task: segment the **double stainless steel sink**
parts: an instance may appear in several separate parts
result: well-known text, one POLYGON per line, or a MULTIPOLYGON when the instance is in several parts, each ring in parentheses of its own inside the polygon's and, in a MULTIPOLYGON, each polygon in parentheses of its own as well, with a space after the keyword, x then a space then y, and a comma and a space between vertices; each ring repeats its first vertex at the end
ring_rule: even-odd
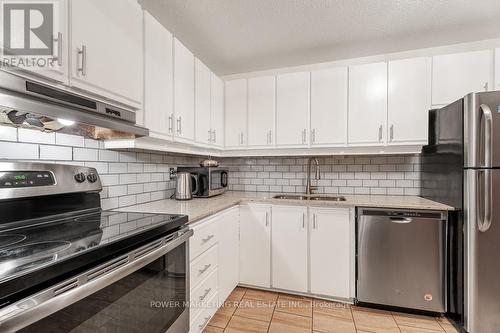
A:
POLYGON ((284 195, 277 195, 273 196, 274 199, 293 200, 301 200, 322 201, 335 201, 339 202, 342 201, 346 201, 346 198, 342 196, 331 196, 309 195, 288 195, 282 194, 284 195))

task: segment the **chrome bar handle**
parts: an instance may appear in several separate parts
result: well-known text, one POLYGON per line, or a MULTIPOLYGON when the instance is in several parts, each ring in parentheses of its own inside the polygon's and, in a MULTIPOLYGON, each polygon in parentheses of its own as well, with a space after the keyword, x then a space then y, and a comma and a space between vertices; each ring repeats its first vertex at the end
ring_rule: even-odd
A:
POLYGON ((211 240, 214 236, 213 234, 210 235, 206 237, 207 238, 202 239, 202 243, 205 243, 211 240))
POLYGON ((212 288, 207 288, 209 289, 205 289, 204 294, 200 296, 199 297, 199 301, 203 301, 208 295, 211 292, 212 288))
POLYGON ((480 109, 484 118, 484 163, 483 167, 490 168, 492 165, 492 160, 491 156, 492 148, 492 123, 493 121, 492 116, 492 112, 489 106, 485 104, 480 104, 480 109))
POLYGON ((210 130, 208 130, 208 142, 212 142, 212 131, 210 130))
POLYGON ((266 211, 265 224, 266 227, 270 226, 269 225, 269 212, 266 211))
POLYGON ((216 130, 213 130, 212 132, 213 134, 212 143, 215 143, 217 139, 216 138, 216 130))
POLYGON ((172 133, 173 129, 173 116, 171 113, 168 119, 169 119, 169 129, 168 127, 169 133, 172 133))
POLYGON ((82 45, 82 47, 77 49, 78 56, 79 54, 81 58, 81 67, 79 67, 77 68, 77 72, 81 73, 82 76, 86 76, 87 72, 87 52, 86 45, 82 45))
POLYGON ((199 274, 197 275, 201 275, 207 271, 211 266, 211 264, 206 264, 203 269, 199 269, 199 274))
POLYGON ((182 133, 181 126, 181 117, 180 115, 177 119, 177 133, 180 134, 182 133))
POLYGON ((243 145, 244 141, 243 143, 243 132, 240 132, 240 145, 243 145))
POLYGON ((379 127, 378 138, 379 143, 381 140, 382 142, 382 130, 383 128, 381 124, 379 127))
POLYGON ((303 213, 302 216, 302 228, 306 229, 305 228, 305 213, 303 213))
POLYGON ((62 58, 63 50, 62 33, 60 32, 58 32, 57 36, 58 37, 53 39, 53 44, 56 43, 57 43, 57 55, 53 56, 53 60, 57 61, 58 66, 62 66, 63 65, 62 58))
POLYGON ((393 141, 394 137, 394 127, 393 123, 390 127, 390 141, 393 141))
POLYGON ((205 317, 204 322, 198 326, 201 331, 209 322, 212 316, 207 316, 209 317, 205 317))
POLYGON ((483 201, 484 199, 483 207, 484 211, 483 218, 479 217, 478 222, 478 229, 482 232, 488 231, 491 226, 492 220, 492 175, 490 169, 492 165, 492 132, 493 122, 491 108, 485 104, 481 104, 479 108, 484 118, 484 160, 483 165, 486 169, 481 170, 478 172, 484 174, 483 192, 483 201))
POLYGON ((316 229, 317 227, 316 215, 314 212, 313 217, 313 229, 316 229))
POLYGON ((315 143, 316 141, 316 130, 315 128, 311 130, 311 143, 315 143))
POLYGON ((485 82, 484 86, 483 87, 485 92, 487 92, 489 87, 489 82, 485 82))

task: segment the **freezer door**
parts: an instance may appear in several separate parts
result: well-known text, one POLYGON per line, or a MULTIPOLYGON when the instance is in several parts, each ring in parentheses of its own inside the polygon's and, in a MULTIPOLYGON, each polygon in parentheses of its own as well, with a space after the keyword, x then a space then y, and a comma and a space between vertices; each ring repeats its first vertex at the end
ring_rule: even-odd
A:
POLYGON ((466 241, 467 260, 465 269, 466 273, 466 313, 465 324, 468 332, 481 333, 492 333, 500 332, 500 203, 500 169, 478 170, 469 169, 464 171, 466 183, 465 198, 466 207, 465 212, 465 224, 467 228, 466 241))
POLYGON ((476 93, 467 95, 464 99, 464 162, 466 168, 479 168, 500 167, 500 91, 492 91, 494 92, 476 93))
POLYGON ((357 248, 357 300, 362 302, 438 312, 445 312, 444 269, 444 221, 440 219, 415 218, 409 217, 405 218, 385 216, 364 215, 361 211, 358 221, 357 248))

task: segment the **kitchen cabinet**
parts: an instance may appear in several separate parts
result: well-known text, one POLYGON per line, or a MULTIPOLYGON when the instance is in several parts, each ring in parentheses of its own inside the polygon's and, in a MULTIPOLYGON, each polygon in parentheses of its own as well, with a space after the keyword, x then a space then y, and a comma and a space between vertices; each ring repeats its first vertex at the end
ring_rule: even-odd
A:
POLYGON ((174 119, 175 117, 174 134, 177 141, 184 142, 190 142, 194 141, 195 131, 195 90, 194 55, 178 40, 174 38, 174 119))
POLYGON ((265 205, 256 205, 251 204, 240 206, 240 247, 239 254, 240 260, 239 279, 240 283, 257 287, 270 288, 271 284, 270 277, 271 279, 271 206, 265 205))
POLYGON ((342 146, 346 144, 347 124, 348 76, 348 71, 346 67, 333 68, 320 70, 311 72, 311 117, 310 140, 312 146, 328 145, 335 146, 342 146))
POLYGON ((307 207, 291 206, 272 206, 272 287, 285 290, 289 290, 299 292, 308 292, 308 243, 307 220, 307 207))
POLYGON ((225 82, 225 144, 226 148, 238 148, 247 145, 247 80, 245 79, 229 80, 225 82))
POLYGON ((73 87, 117 101, 140 109, 143 96, 143 43, 142 39, 143 23, 143 12, 140 5, 134 0, 71 0, 70 5, 70 33, 71 72, 70 83, 73 87), (88 18, 92 18, 90 23, 88 18))
POLYGON ((170 140, 173 134, 172 129, 173 99, 173 35, 161 25, 152 15, 145 11, 144 16, 144 98, 143 106, 144 110, 144 124, 150 131, 150 136, 153 137, 170 140))
POLYGON ((212 134, 212 144, 217 147, 223 147, 224 145, 224 82, 218 77, 215 74, 211 73, 211 119, 210 119, 212 134))
POLYGON ((493 90, 493 50, 483 50, 481 51, 466 52, 460 53, 434 56, 432 60, 432 104, 435 105, 449 104, 471 92, 479 92, 493 90))
POLYGON ((500 90, 500 48, 496 48, 495 51, 495 66, 494 64, 495 70, 495 88, 492 90, 500 90))
POLYGON ((350 283, 351 277, 352 264, 354 260, 351 255, 352 243, 350 216, 350 210, 347 208, 319 208, 311 207, 309 212, 310 238, 310 289, 311 293, 321 295, 342 298, 347 298, 351 297, 350 293, 351 287, 350 283))
POLYGON ((226 300, 229 295, 238 284, 239 280, 239 207, 234 207, 224 212, 218 217, 217 223, 219 242, 219 260, 218 265, 220 274, 219 275, 218 294, 221 304, 226 300))
POLYGON ((248 146, 269 146, 273 144, 274 140, 273 138, 274 132, 273 128, 274 124, 274 118, 276 107, 276 91, 275 87, 276 85, 275 76, 265 76, 263 77, 252 78, 248 79, 248 146))
POLYGON ((276 133, 276 144, 279 146, 306 146, 308 143, 309 113, 310 103, 310 72, 300 72, 278 75, 276 79, 277 80, 276 133))
POLYGON ((196 57, 195 62, 195 102, 196 136, 196 142, 203 144, 211 144, 213 137, 211 125, 211 72, 209 68, 198 59, 196 57))
POLYGON ((428 128, 428 112, 431 107, 431 58, 427 57, 416 58, 393 61, 388 62, 388 144, 427 144, 428 128))
MULTIPOLYGON (((45 41, 40 42, 48 48, 52 48, 51 55, 36 57, 46 59, 47 66, 44 68, 39 67, 23 66, 12 67, 6 66, 2 66, 2 70, 9 71, 13 71, 17 75, 25 76, 32 79, 47 79, 52 83, 62 83, 69 84, 68 75, 69 62, 68 55, 68 45, 69 41, 68 30, 68 0, 56 0, 50 2, 53 6, 53 13, 54 17, 53 32, 51 43, 47 45, 45 41)), ((27 57, 31 59, 33 56, 21 56, 21 58, 27 57)))
POLYGON ((349 99, 348 134, 348 143, 351 145, 383 145, 385 141, 384 129, 386 125, 387 103, 387 64, 384 62, 349 66, 349 99))

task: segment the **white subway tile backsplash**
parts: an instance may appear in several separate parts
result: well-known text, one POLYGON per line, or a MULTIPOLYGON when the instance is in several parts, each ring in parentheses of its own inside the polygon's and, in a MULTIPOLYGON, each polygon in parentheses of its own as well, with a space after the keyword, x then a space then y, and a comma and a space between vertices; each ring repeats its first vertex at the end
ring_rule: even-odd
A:
POLYGON ((119 160, 119 153, 114 151, 106 150, 99 150, 99 155, 98 157, 99 161, 112 162, 118 162, 119 160))
POLYGON ((79 148, 74 148, 73 151, 73 159, 79 161, 96 161, 98 158, 98 151, 97 149, 79 148))
POLYGON ((127 163, 109 163, 109 173, 127 173, 127 163))
POLYGON ((38 157, 42 160, 59 160, 57 161, 72 160, 73 158, 73 152, 71 147, 58 146, 52 145, 41 145, 39 146, 40 152, 40 156, 38 157))
POLYGON ((39 146, 35 144, 30 144, 11 142, 0 142, 0 158, 5 159, 11 159, 34 160, 39 158, 39 146))
POLYGON ((13 127, 7 126, 0 126, 0 140, 5 141, 17 141, 17 129, 13 127))
POLYGON ((26 142, 44 144, 55 144, 55 133, 51 133, 43 132, 38 130, 34 130, 22 128, 18 128, 18 141, 21 142, 26 142))
POLYGON ((80 136, 61 133, 56 133, 55 136, 55 143, 58 145, 69 146, 80 147, 84 147, 84 137, 80 136))
POLYGON ((136 183, 137 181, 137 174, 119 174, 120 184, 129 184, 136 183))

